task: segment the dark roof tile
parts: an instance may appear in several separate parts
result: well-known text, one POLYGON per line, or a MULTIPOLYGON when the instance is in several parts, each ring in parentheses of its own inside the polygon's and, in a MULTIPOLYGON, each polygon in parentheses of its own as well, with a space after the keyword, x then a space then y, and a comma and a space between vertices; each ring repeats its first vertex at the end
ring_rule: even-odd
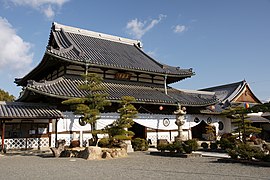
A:
POLYGON ((175 67, 164 65, 156 61, 143 52, 141 48, 137 45, 139 41, 127 39, 109 35, 103 34, 99 36, 100 33, 84 30, 80 30, 77 28, 54 23, 51 35, 55 40, 59 48, 53 48, 50 43, 48 46, 47 52, 54 54, 58 56, 72 60, 75 62, 89 62, 94 65, 101 65, 111 67, 115 67, 131 69, 158 73, 167 74, 179 75, 189 77, 195 74, 189 69, 182 69, 175 67))
MULTIPOLYGON (((107 99, 114 100, 120 100, 122 96, 133 96, 137 101, 142 103, 146 102, 151 103, 176 104, 178 101, 181 105, 190 106, 203 106, 210 105, 216 102, 215 96, 213 94, 201 93, 192 93, 178 90, 168 87, 168 92, 167 96, 164 92, 164 86, 155 84, 148 83, 148 84, 138 82, 134 82, 114 80, 104 80, 102 85, 106 90, 105 92, 109 95, 107 99)), ((78 86, 84 83, 84 82, 81 78, 68 76, 66 77, 61 77, 56 80, 39 83, 35 82, 28 85, 26 89, 32 91, 50 96, 55 96, 64 99, 75 97, 82 97, 86 96, 89 92, 78 89, 78 86)))
POLYGON ((48 119, 55 118, 59 118, 63 117, 62 113, 60 111, 53 107, 45 104, 32 103, 14 102, 6 102, 0 101, 0 119, 13 119, 36 118, 41 119, 45 118, 48 119))

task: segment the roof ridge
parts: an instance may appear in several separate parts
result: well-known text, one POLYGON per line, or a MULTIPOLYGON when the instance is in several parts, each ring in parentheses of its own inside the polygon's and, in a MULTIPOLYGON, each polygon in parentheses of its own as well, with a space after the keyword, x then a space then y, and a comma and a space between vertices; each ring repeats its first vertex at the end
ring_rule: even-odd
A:
POLYGON ((34 80, 28 80, 28 82, 27 86, 44 86, 54 84, 64 79, 62 76, 60 77, 59 77, 53 80, 42 80, 41 82, 37 82, 34 80))
POLYGON ((57 23, 58 22, 53 22, 52 29, 53 27, 55 31, 59 31, 64 30, 65 32, 69 32, 82 35, 93 37, 106 40, 122 43, 131 45, 135 45, 139 47, 141 47, 141 43, 142 44, 139 40, 135 40, 122 37, 111 35, 103 33, 92 31, 75 27, 65 25, 57 23))
POLYGON ((247 83, 244 79, 243 81, 240 81, 232 83, 219 85, 206 88, 202 88, 197 90, 202 91, 213 89, 217 89, 218 88, 230 86, 234 85, 238 85, 238 86, 242 84, 247 83))
POLYGON ((196 90, 181 89, 177 89, 177 90, 182 91, 187 93, 200 94, 211 95, 215 95, 215 92, 206 91, 196 90))

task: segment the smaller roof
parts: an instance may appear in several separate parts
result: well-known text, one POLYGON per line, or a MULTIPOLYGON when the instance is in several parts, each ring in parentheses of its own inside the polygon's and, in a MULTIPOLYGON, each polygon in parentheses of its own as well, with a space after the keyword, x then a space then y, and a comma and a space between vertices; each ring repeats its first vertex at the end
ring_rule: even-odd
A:
POLYGON ((270 112, 264 112, 261 116, 268 119, 269 121, 270 119, 270 112))
POLYGON ((0 101, 0 119, 10 120, 11 119, 52 119, 59 118, 63 117, 63 114, 58 110, 55 107, 49 106, 45 104, 34 103, 14 102, 10 102, 0 101))
MULTIPOLYGON (((253 99, 254 102, 252 103, 261 103, 261 102, 255 95, 251 90, 248 83, 244 80, 242 81, 218 86, 201 89, 202 91, 206 91, 215 92, 215 94, 219 100, 220 102, 225 103, 226 101, 231 103, 232 102, 236 100, 237 100, 237 98, 246 91, 248 90, 253 99)), ((247 102, 249 102, 248 100, 247 102)))
POLYGON ((260 113, 249 113, 248 116, 247 120, 249 120, 253 122, 253 123, 257 122, 261 122, 268 123, 270 122, 266 117, 264 117, 262 112, 258 112, 260 113))
POLYGON ((239 82, 233 83, 217 86, 207 88, 203 89, 200 90, 202 91, 206 91, 215 92, 216 97, 220 100, 218 101, 224 102, 228 100, 229 102, 242 90, 244 85, 246 85, 246 81, 241 81, 239 82))
MULTIPOLYGON (((140 103, 160 104, 175 105, 178 103, 185 106, 207 106, 216 103, 216 98, 213 93, 209 93, 197 91, 183 91, 168 87, 168 94, 165 94, 163 85, 149 83, 135 82, 115 80, 111 80, 105 79, 101 85, 101 86, 105 87, 105 91, 108 95, 108 99, 112 101, 119 101, 122 96, 133 96, 139 104, 140 103)), ((66 99, 77 97, 85 97, 89 92, 81 90, 77 86, 84 84, 84 80, 80 77, 72 76, 64 76, 52 81, 45 81, 41 83, 32 81, 26 86, 25 91, 31 91, 51 97, 66 99)), ((23 98, 24 92, 20 98, 21 101, 23 98)))

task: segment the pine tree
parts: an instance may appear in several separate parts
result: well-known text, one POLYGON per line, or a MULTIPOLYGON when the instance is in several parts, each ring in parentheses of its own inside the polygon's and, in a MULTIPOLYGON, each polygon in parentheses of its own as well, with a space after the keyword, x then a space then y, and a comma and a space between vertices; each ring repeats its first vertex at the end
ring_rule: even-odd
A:
POLYGON ((236 132, 239 134, 239 140, 241 137, 241 133, 242 135, 242 140, 245 144, 246 140, 246 137, 251 134, 254 133, 260 133, 262 129, 261 128, 257 128, 251 125, 253 121, 247 120, 248 116, 246 115, 252 111, 243 107, 233 107, 235 108, 230 108, 223 111, 222 114, 232 119, 232 124, 235 124, 237 128, 233 131, 236 132))
POLYGON ((256 105, 251 108, 253 112, 270 112, 270 102, 266 102, 268 103, 260 104, 256 105))
POLYGON ((104 79, 98 75, 94 73, 89 73, 86 75, 82 75, 86 82, 78 87, 81 90, 86 91, 88 92, 86 96, 81 98, 74 98, 63 101, 62 103, 67 105, 71 105, 71 109, 75 111, 73 112, 76 114, 82 115, 82 120, 87 123, 91 125, 91 131, 93 138, 95 144, 97 141, 96 122, 100 117, 100 112, 103 111, 105 106, 110 106, 111 104, 106 98, 108 95, 104 93, 105 89, 105 88, 101 86, 102 80, 104 79))
POLYGON ((105 127, 104 131, 109 134, 109 138, 114 139, 129 139, 135 134, 132 132, 127 130, 134 124, 134 123, 133 119, 137 117, 137 113, 138 113, 137 109, 130 103, 135 102, 135 98, 130 96, 123 96, 121 99, 121 108, 118 109, 119 114, 119 118, 111 124, 105 127))
POLYGON ((15 100, 15 97, 12 95, 11 95, 7 92, 1 89, 0 90, 0 101, 6 101, 11 102, 15 100))

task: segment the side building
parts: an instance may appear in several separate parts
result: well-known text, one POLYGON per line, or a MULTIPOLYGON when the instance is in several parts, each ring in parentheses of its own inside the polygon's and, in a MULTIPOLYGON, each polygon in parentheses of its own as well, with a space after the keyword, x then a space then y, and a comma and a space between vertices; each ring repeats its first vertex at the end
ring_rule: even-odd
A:
MULTIPOLYGON (((230 122, 231 126, 231 128, 230 132, 234 132, 233 131, 236 127, 236 126, 230 119, 223 116, 220 116, 220 113, 227 108, 231 107, 235 107, 239 106, 244 107, 247 102, 250 106, 258 105, 256 104, 261 104, 261 102, 256 96, 251 89, 250 85, 244 80, 238 82, 227 84, 201 89, 201 91, 212 92, 214 92, 218 100, 218 103, 213 106, 212 107, 205 110, 202 110, 201 113, 206 114, 210 114, 214 115, 218 119, 223 119, 224 122, 230 122)), ((263 139, 269 140, 270 138, 270 131, 269 120, 263 117, 262 118, 262 113, 252 113, 248 114, 248 120, 250 120, 251 121, 253 126, 260 128, 262 128, 262 132, 261 134, 263 139)), ((220 131, 224 126, 220 120, 220 124, 219 129, 220 131)), ((195 135, 195 136, 199 134, 199 133, 195 135)))

